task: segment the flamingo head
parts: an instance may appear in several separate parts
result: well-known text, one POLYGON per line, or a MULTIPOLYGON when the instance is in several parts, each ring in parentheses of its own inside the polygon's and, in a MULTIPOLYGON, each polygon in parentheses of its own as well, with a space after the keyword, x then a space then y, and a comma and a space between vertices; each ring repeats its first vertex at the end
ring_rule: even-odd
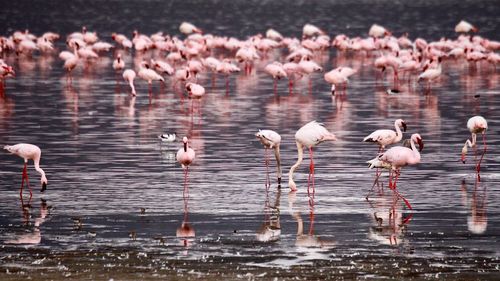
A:
POLYGON ((407 126, 406 122, 402 119, 398 119, 397 121, 397 125, 400 127, 402 127, 404 132, 406 132, 407 128, 407 126))
POLYGON ((461 155, 461 159, 462 163, 464 163, 465 165, 466 158, 465 158, 468 151, 467 146, 468 145, 464 145, 464 147, 462 149, 461 155))
POLYGON ((47 188, 47 186, 48 182, 46 177, 44 175, 41 180, 42 188, 41 187, 41 192, 44 192, 47 188))
POLYGON ((424 144, 420 135, 418 134, 413 134, 412 136, 412 140, 417 143, 418 143, 419 147, 419 152, 421 152, 423 150, 424 146, 424 144))
POLYGON ((333 97, 335 94, 336 88, 335 84, 332 84, 331 89, 331 93, 333 97))

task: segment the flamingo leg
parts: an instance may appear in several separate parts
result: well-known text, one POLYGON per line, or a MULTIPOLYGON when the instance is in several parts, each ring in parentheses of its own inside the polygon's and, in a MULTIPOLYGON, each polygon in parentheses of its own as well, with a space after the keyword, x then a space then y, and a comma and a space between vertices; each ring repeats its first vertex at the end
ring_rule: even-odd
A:
POLYGON ((266 146, 265 151, 265 157, 266 175, 266 180, 265 187, 266 185, 266 190, 270 187, 270 183, 269 168, 269 160, 268 149, 266 146))
POLYGON ((313 148, 311 147, 309 148, 310 156, 310 176, 312 183, 313 191, 313 195, 315 192, 314 173, 314 167, 315 167, 313 159, 313 148))
POLYGON ((405 203, 407 207, 411 210, 413 210, 412 206, 411 205, 408 200, 397 191, 397 189, 393 189, 393 191, 397 196, 397 197, 402 199, 405 203))
POLYGON ((276 97, 277 94, 277 80, 275 79, 273 79, 273 92, 276 97))
POLYGON ((486 140, 486 136, 483 132, 483 152, 479 161, 476 167, 476 169, 479 176, 480 170, 480 166, 483 159, 485 152, 486 154, 487 148, 486 140))
POLYGON ((293 80, 291 79, 289 79, 289 94, 291 95, 293 92, 293 80))
POLYGON ((23 196, 23 192, 24 182, 26 177, 26 173, 27 165, 25 162, 22 174, 22 181, 20 189, 20 197, 22 201, 23 196))

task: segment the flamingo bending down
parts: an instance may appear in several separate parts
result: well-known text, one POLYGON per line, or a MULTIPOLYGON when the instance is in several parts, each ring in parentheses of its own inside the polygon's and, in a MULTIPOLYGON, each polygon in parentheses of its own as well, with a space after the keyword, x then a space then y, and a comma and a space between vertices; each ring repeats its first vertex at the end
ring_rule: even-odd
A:
POLYGON ((362 140, 365 142, 371 142, 379 144, 379 153, 383 151, 386 145, 394 144, 401 141, 403 133, 402 133, 400 128, 403 128, 403 131, 406 132, 407 126, 403 119, 397 119, 394 124, 396 131, 385 129, 376 130, 362 140))
POLYGON ((22 201, 22 195, 24 184, 25 179, 30 193, 30 201, 32 197, 32 192, 29 183, 27 169, 27 164, 30 159, 33 160, 36 171, 41 174, 41 183, 42 185, 41 192, 44 192, 46 190, 48 182, 44 171, 40 167, 41 150, 38 146, 31 144, 24 143, 20 143, 15 145, 9 146, 10 145, 4 146, 4 149, 24 159, 24 167, 22 177, 22 182, 20 190, 20 196, 22 201))
POLYGON ((264 70, 273 77, 273 89, 275 94, 276 94, 277 86, 277 79, 280 79, 284 77, 287 77, 287 74, 281 63, 275 61, 275 62, 272 63, 267 65, 264 70))
POLYGON ((468 128, 471 133, 471 137, 472 141, 467 139, 462 149, 461 159, 464 164, 465 162, 465 158, 468 151, 467 146, 472 147, 476 147, 476 138, 478 133, 481 133, 483 136, 483 148, 484 150, 480 160, 477 165, 476 169, 479 174, 480 170, 480 165, 485 153, 487 149, 486 138, 485 134, 488 127, 487 122, 482 116, 474 116, 469 119, 467 123, 468 128))
POLYGON ((266 165, 267 167, 269 162, 267 152, 268 149, 273 149, 274 151, 277 164, 277 168, 278 186, 280 189, 281 185, 281 179, 282 175, 280 155, 280 148, 281 136, 277 132, 270 130, 260 130, 255 135, 260 141, 264 146, 266 151, 265 156, 266 165))
POLYGON ((407 200, 397 192, 396 187, 397 181, 400 174, 401 168, 408 165, 412 165, 420 163, 421 158, 420 153, 424 146, 421 136, 418 134, 413 134, 411 137, 411 149, 403 146, 392 147, 384 153, 379 154, 377 157, 367 162, 370 164, 370 168, 386 168, 391 170, 389 182, 389 187, 394 190, 395 193, 404 200, 407 206, 412 210, 411 206, 407 200), (393 183, 392 180, 392 173, 395 172, 396 176, 393 183), (416 141, 419 145, 418 151, 415 146, 416 141))
MULTIPOLYGON (((337 140, 334 134, 330 133, 322 124, 315 121, 311 121, 302 127, 296 132, 295 137, 298 153, 298 159, 296 163, 292 166, 289 172, 289 186, 292 191, 297 191, 296 185, 293 179, 293 174, 296 169, 301 163, 303 159, 303 147, 309 148, 310 156, 310 177, 313 176, 313 182, 314 180, 314 172, 313 151, 313 147, 325 141, 333 141, 337 140)), ((309 185, 308 188, 309 191, 309 185)))
POLYGON ((134 83, 133 83, 136 76, 136 75, 135 71, 131 69, 128 69, 124 71, 122 77, 123 75, 124 80, 128 82, 131 88, 131 92, 133 96, 136 96, 136 93, 134 83))

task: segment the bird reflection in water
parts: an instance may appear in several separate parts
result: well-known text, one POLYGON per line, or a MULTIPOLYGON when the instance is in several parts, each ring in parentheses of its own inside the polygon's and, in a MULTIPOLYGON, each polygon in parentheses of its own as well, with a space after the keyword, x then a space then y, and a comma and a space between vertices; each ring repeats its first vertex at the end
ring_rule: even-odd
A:
POLYGON ((300 212, 293 212, 293 206, 296 200, 296 192, 290 192, 288 198, 289 208, 292 213, 292 217, 297 221, 297 234, 295 245, 300 248, 323 248, 327 249, 335 247, 335 241, 323 239, 316 235, 314 231, 315 215, 315 208, 314 195, 309 195, 309 217, 310 223, 308 232, 304 235, 304 223, 302 218, 300 212))
POLYGON ((193 238, 195 237, 195 231, 194 229, 188 221, 188 212, 189 190, 188 183, 189 181, 187 172, 185 175, 183 195, 184 213, 183 220, 180 227, 177 228, 176 232, 176 236, 177 238, 181 238, 181 242, 183 246, 187 247, 188 246, 193 242, 193 238))
POLYGON ((470 233, 477 234, 482 234, 486 231, 488 222, 487 217, 487 194, 486 187, 482 187, 479 180, 479 176, 476 176, 474 187, 470 199, 469 196, 465 179, 462 180, 461 184, 461 188, 463 199, 463 203, 466 208, 470 209, 470 213, 467 217, 467 226, 470 233))
POLYGON ((257 231, 256 235, 256 239, 261 242, 272 242, 276 241, 280 239, 281 232, 280 215, 280 205, 281 189, 277 189, 276 196, 273 206, 269 203, 269 186, 266 180, 266 198, 264 206, 264 220, 261 226, 257 231))
MULTIPOLYGON (((39 217, 34 220, 34 227, 30 232, 18 235, 12 239, 5 241, 6 244, 31 244, 33 245, 40 244, 42 236, 40 228, 41 224, 44 223, 47 217, 50 213, 51 206, 48 206, 46 200, 41 199, 40 208, 40 213, 39 217)), ((31 222, 31 207, 28 203, 27 205, 23 204, 22 207, 22 215, 25 226, 29 226, 31 222)))
POLYGON ((399 204, 396 204, 397 200, 397 194, 388 195, 380 194, 368 201, 371 209, 370 212, 370 216, 373 220, 373 226, 370 227, 368 236, 371 239, 381 244, 394 246, 401 245, 404 239, 404 235, 408 224, 411 220, 413 214, 404 217, 399 204))

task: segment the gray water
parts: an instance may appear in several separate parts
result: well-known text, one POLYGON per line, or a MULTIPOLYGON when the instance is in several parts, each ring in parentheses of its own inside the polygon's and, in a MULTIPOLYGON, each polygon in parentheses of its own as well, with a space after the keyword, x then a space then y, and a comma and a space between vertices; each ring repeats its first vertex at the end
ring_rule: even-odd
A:
MULTIPOLYGON (((23 159, 0 152, 0 274, 6 278, 37 277, 44 270, 57 279, 69 274, 77 278, 89 278, 86 265, 100 278, 116 278, 124 260, 139 260, 122 279, 154 279, 157 273, 185 278, 224 276, 230 278, 317 277, 376 278, 395 276, 433 279, 443 272, 449 278, 498 278, 500 226, 498 126, 500 100, 498 69, 485 62, 474 67, 465 61, 446 60, 443 64, 444 76, 428 90, 414 81, 402 84, 400 95, 386 95, 386 90, 392 87, 391 76, 379 78, 372 64, 375 57, 329 50, 315 58, 327 71, 341 64, 361 70, 350 80, 346 96, 332 96, 322 74, 311 75, 313 91, 309 91, 307 78, 301 80, 290 95, 286 81, 278 81, 278 95, 273 95, 273 80, 262 71, 266 63, 283 59, 287 52, 278 50, 256 64, 256 72, 231 76, 227 93, 222 75, 212 84, 211 75, 202 75, 198 82, 206 87, 207 93, 200 102, 183 98, 168 79, 166 85, 154 84, 150 100, 146 82, 136 79, 138 97, 130 98, 128 87, 111 68, 112 53, 76 71, 70 85, 57 54, 22 59, 11 53, 3 57, 16 71, 16 78, 5 80, 5 97, 0 103, 0 144, 34 143, 42 148, 42 164, 49 181, 47 193, 39 194, 39 176, 30 165, 29 172, 34 195, 29 207, 18 199, 23 159), (360 141, 378 128, 392 128, 396 118, 404 118, 409 126, 405 138, 418 131, 425 143, 420 165, 403 168, 397 190, 413 205, 410 211, 401 200, 394 202, 385 171, 369 200, 364 199, 374 183, 375 173, 364 163, 376 155, 377 147, 360 141), (312 119, 323 123, 340 141, 320 144, 315 151, 315 193, 307 195, 308 155, 295 176, 299 192, 289 193, 286 174, 297 158, 294 133, 312 119), (472 151, 465 165, 460 162, 461 146, 470 135, 465 122, 476 114, 488 119, 487 150, 481 168, 481 181, 477 181, 472 151), (267 187, 263 148, 254 135, 259 129, 271 129, 280 133, 284 184, 278 189, 273 158, 269 170, 271 186, 267 187), (188 136, 197 156, 185 187, 183 170, 174 160, 181 143, 161 145, 156 136, 166 132, 176 132, 178 136, 188 136), (191 238, 176 234, 185 220, 195 234, 191 238), (90 252, 102 258, 88 258, 90 252)), ((90 1, 102 6, 102 12, 90 7, 89 1, 73 1, 68 12, 58 7, 58 0, 30 5, 31 1, 2 4, 0 34, 6 35, 26 27, 36 34, 51 30, 65 35, 86 25, 108 43, 112 32, 130 33, 135 29, 147 34, 161 30, 174 35, 181 20, 191 20, 207 32, 244 38, 272 27, 289 36, 298 36, 307 21, 322 27, 331 35, 365 36, 370 25, 375 22, 385 25, 396 34, 408 33, 431 40, 453 35, 453 26, 463 17, 479 26, 481 35, 498 41, 499 7, 494 1, 387 1, 352 3, 345 1, 262 2, 257 4, 244 1, 164 2, 148 1, 90 1), (109 6, 117 13, 107 14, 109 6), (452 7, 450 14, 441 12, 452 7)), ((158 53, 137 54, 133 50, 125 53, 127 66, 158 53)), ((57 45, 59 51, 65 48, 61 39, 57 45)))

